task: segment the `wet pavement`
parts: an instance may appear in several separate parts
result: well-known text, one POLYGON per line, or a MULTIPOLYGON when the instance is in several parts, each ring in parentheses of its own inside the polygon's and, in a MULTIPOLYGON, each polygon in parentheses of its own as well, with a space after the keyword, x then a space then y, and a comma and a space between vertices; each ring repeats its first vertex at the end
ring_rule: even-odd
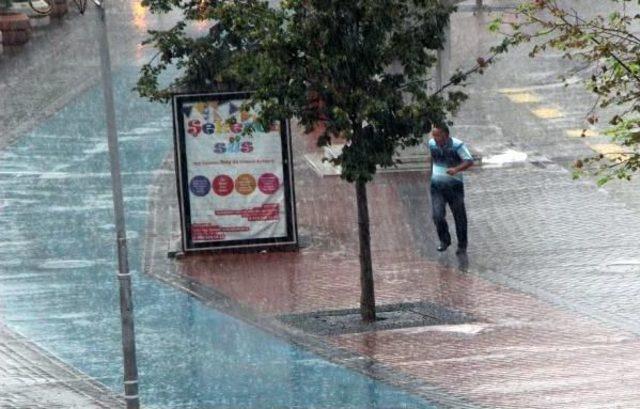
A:
POLYGON ((0 407, 10 409, 27 408, 40 409, 75 408, 106 409, 120 407, 121 402, 114 393, 107 389, 102 384, 70 367, 17 333, 0 324, 0 384, 2 392, 0 396, 0 407))
MULTIPOLYGON (((3 132, 0 138, 0 147, 6 146, 9 142, 18 138, 69 103, 82 92, 100 81, 99 60, 97 50, 96 13, 93 6, 88 7, 85 16, 80 16, 74 5, 70 2, 69 13, 62 18, 52 18, 49 26, 33 30, 32 40, 22 47, 5 47, 0 59, 0 117, 3 132)), ((145 37, 141 18, 144 14, 141 8, 135 2, 113 1, 108 11, 110 27, 110 39, 113 63, 116 67, 126 61, 141 61, 143 49, 136 45, 145 37)))
MULTIPOLYGON (((79 84, 64 107, 17 136, 9 138, 0 154, 1 214, 4 234, 0 242, 0 318, 10 334, 20 334, 40 351, 40 357, 29 362, 10 352, 0 363, 3 370, 2 384, 14 387, 15 391, 3 388, 3 407, 37 407, 78 407, 107 406, 114 401, 106 393, 101 397, 83 396, 66 382, 42 384, 43 392, 29 388, 30 371, 44 369, 49 355, 69 368, 78 381, 110 389, 113 395, 121 393, 121 358, 114 241, 105 129, 100 89, 79 84), (22 369, 12 373, 11 366, 19 365, 22 369)), ((171 152, 170 107, 145 103, 131 92, 137 73, 136 61, 120 64, 114 73, 129 245, 130 266, 134 274, 134 290, 142 403, 148 408, 263 407, 342 407, 355 408, 388 407, 431 408, 429 401, 330 362, 273 335, 213 309, 192 296, 140 274, 145 233, 144 228, 148 217, 147 200, 152 178, 167 172, 160 169, 164 157, 171 152)), ((4 104, 18 110, 21 102, 37 106, 39 101, 10 102, 3 97, 4 104)))
MULTIPOLYGON (((326 355, 344 350, 370 361, 375 370, 359 368, 364 374, 384 370, 386 380, 425 396, 436 391, 476 405, 491 407, 636 407, 640 402, 640 373, 636 370, 640 324, 637 313, 640 288, 640 262, 637 257, 638 225, 637 182, 612 184, 600 189, 590 178, 573 181, 567 164, 581 156, 592 155, 594 141, 606 141, 598 135, 586 140, 575 137, 575 130, 583 129, 592 98, 582 87, 589 68, 562 60, 560 54, 546 54, 541 61, 532 62, 523 48, 502 59, 469 87, 471 99, 455 119, 454 135, 466 141, 486 158, 517 158, 516 162, 495 162, 472 172, 465 178, 471 242, 467 258, 438 254, 430 215, 426 173, 409 172, 379 175, 369 188, 377 304, 383 305, 429 302, 473 316, 477 322, 454 325, 419 326, 340 334, 307 328, 304 337, 313 345, 322 344, 326 355), (560 81, 558 66, 569 70, 573 76, 569 88, 560 81)), ((356 225, 353 187, 332 177, 322 178, 301 159, 296 164, 298 221, 305 246, 298 254, 234 255, 201 255, 167 263, 164 253, 173 247, 167 238, 178 222, 171 179, 162 177, 155 183, 161 187, 153 203, 156 208, 150 239, 159 254, 146 260, 146 269, 169 283, 211 299, 214 304, 234 303, 246 320, 267 324, 284 332, 296 330, 279 326, 279 317, 325 315, 332 311, 356 308, 359 296, 356 225), (202 286, 215 291, 213 297, 202 286)), ((467 29, 488 23, 493 15, 464 13, 455 16, 453 66, 488 51, 489 46, 499 42, 488 33, 467 29)), ((312 142, 298 138, 294 148, 298 159, 311 152, 312 142)), ((348 366, 352 358, 337 356, 334 360, 348 366)))
MULTIPOLYGON (((99 89, 94 88, 2 152, 0 179, 4 199, 2 216, 5 234, 2 239, 3 265, 1 293, 3 322, 7 325, 77 369, 115 391, 120 391, 121 353, 114 270, 115 260, 109 178, 102 119, 99 98, 99 89), (20 259, 10 258, 10 254, 21 254, 20 259)), ((142 397, 146 407, 297 407, 303 405, 319 407, 387 407, 392 404, 404 407, 431 407, 426 402, 330 363, 205 306, 188 295, 137 274, 134 287, 142 397)), ((147 104, 128 96, 136 71, 121 71, 116 74, 119 105, 118 110, 131 267, 136 274, 140 271, 143 230, 147 216, 146 199, 152 175, 170 150, 171 132, 166 106, 147 104)))
MULTIPOLYGON (((572 181, 565 165, 575 157, 593 152, 587 141, 568 134, 581 126, 591 98, 581 88, 586 67, 573 66, 577 83, 565 89, 557 79, 558 67, 569 67, 558 55, 548 55, 535 66, 521 49, 504 58, 469 87, 471 99, 455 120, 454 133, 488 158, 508 152, 519 161, 475 169, 465 178, 471 239, 468 257, 436 254, 425 172, 403 172, 379 175, 369 189, 378 305, 401 305, 414 312, 431 305, 473 318, 470 322, 428 324, 410 319, 396 327, 322 332, 282 319, 356 308, 359 294, 354 188, 334 177, 319 177, 303 158, 312 151, 313 139, 297 132, 294 144, 298 221, 304 247, 297 253, 194 255, 177 261, 166 257, 175 246, 178 221, 171 149, 170 107, 140 102, 130 90, 146 51, 136 47, 142 26, 152 24, 132 3, 120 3, 113 11, 113 24, 118 112, 136 316, 142 400, 145 407, 171 408, 246 407, 532 407, 567 408, 636 407, 640 405, 639 336, 640 262, 636 253, 640 218, 636 182, 597 188, 591 180, 572 181)), ((5 231, 0 244, 0 385, 12 385, 11 393, 0 392, 0 407, 25 407, 25 401, 44 407, 108 407, 121 389, 121 361, 110 187, 100 93, 94 85, 97 61, 90 47, 72 47, 85 30, 72 18, 36 37, 25 50, 0 56, 3 149, 0 153, 0 218, 5 231), (58 36, 69 41, 52 60, 42 58, 43 40, 58 36), (24 80, 45 67, 52 73, 43 93, 24 80), (36 379, 42 389, 34 391, 32 373, 42 370, 51 375, 36 379), (25 109, 43 114, 34 119, 25 109)), ((453 66, 485 52, 496 40, 481 28, 492 19, 492 14, 463 12, 453 19, 453 66)))

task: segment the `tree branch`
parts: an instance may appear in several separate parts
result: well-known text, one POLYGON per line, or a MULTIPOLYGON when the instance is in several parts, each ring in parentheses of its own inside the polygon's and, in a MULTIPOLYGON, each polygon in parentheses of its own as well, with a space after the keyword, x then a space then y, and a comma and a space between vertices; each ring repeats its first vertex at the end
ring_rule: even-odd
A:
MULTIPOLYGON (((495 53, 486 59, 485 59, 483 64, 477 64, 472 68, 467 71, 462 73, 459 75, 452 77, 458 79, 463 80, 468 76, 474 73, 479 71, 484 68, 488 65, 492 63, 495 58, 499 53, 495 53)), ((433 94, 434 96, 439 94, 443 92, 447 88, 451 86, 456 85, 460 82, 453 79, 445 84, 433 94)))

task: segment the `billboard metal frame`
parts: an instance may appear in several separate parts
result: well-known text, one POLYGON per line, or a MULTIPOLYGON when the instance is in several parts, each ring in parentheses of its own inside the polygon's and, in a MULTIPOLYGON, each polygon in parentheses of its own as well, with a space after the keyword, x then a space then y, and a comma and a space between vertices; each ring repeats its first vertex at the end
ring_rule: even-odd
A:
POLYGON ((182 107, 184 103, 215 101, 222 102, 230 100, 249 100, 251 92, 240 91, 232 92, 194 93, 175 94, 172 99, 174 130, 174 154, 181 225, 182 247, 183 252, 207 251, 268 250, 298 250, 298 240, 296 210, 290 125, 288 120, 281 121, 280 126, 281 141, 282 145, 283 183, 285 199, 286 236, 279 237, 239 240, 222 240, 194 243, 192 239, 189 227, 191 224, 190 203, 188 181, 188 166, 186 150, 186 139, 182 107))

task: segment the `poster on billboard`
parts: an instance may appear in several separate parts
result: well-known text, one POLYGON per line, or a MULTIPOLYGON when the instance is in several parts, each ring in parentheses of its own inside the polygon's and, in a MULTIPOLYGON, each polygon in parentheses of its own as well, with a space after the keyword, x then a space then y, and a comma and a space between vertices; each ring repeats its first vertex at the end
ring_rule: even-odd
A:
POLYGON ((262 248, 280 246, 295 248, 297 244, 297 234, 289 126, 288 121, 281 121, 265 127, 258 122, 259 108, 245 109, 243 104, 250 98, 250 93, 228 93, 186 94, 173 96, 176 165, 182 229, 182 246, 184 251, 211 250, 230 248, 262 248))

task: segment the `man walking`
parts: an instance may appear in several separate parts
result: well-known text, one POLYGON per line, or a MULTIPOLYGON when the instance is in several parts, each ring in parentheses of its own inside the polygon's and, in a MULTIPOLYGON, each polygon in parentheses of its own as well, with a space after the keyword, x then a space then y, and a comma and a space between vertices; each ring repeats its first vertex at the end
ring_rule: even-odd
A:
POLYGON ((446 205, 448 204, 453 214, 456 227, 456 233, 458 244, 457 254, 465 253, 467 246, 467 220, 464 199, 464 189, 462 172, 473 165, 473 160, 469 151, 463 142, 455 138, 450 137, 448 128, 445 124, 434 126, 432 133, 433 138, 428 141, 432 164, 432 169, 430 190, 432 203, 432 214, 440 242, 437 248, 438 251, 444 251, 452 244, 446 219, 446 205))

